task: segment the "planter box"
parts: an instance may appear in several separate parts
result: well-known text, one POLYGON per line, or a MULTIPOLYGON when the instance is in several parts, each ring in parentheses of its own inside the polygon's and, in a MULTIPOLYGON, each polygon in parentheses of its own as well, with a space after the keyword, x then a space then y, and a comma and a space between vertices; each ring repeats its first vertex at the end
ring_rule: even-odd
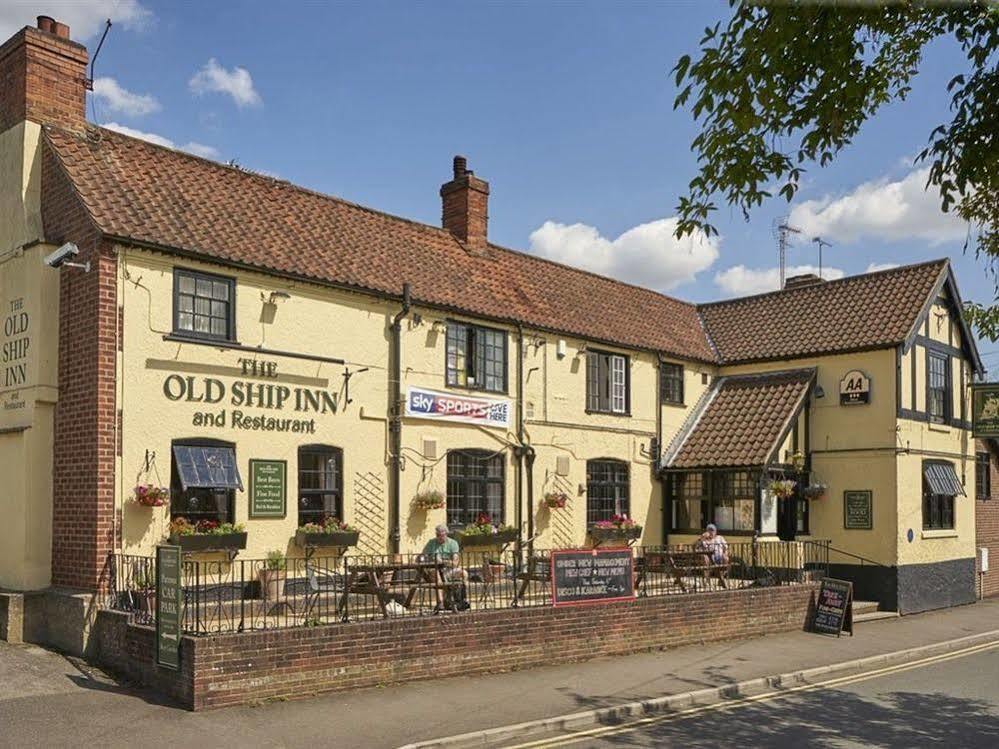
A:
POLYGON ((170 543, 181 547, 182 551, 186 553, 241 550, 246 548, 247 532, 218 535, 204 534, 182 535, 170 535, 170 543))
POLYGON ((618 541, 622 542, 641 538, 643 528, 639 527, 618 529, 616 528, 598 528, 592 527, 588 529, 588 534, 593 540, 602 542, 613 541, 618 541))
POLYGON ((359 531, 343 531, 330 533, 318 532, 310 532, 300 529, 296 531, 295 540, 296 545, 300 547, 352 547, 357 545, 359 538, 359 531))
POLYGON ((516 530, 510 530, 488 535, 482 534, 464 534, 457 531, 454 536, 461 548, 474 547, 486 547, 503 545, 515 541, 518 535, 516 530))

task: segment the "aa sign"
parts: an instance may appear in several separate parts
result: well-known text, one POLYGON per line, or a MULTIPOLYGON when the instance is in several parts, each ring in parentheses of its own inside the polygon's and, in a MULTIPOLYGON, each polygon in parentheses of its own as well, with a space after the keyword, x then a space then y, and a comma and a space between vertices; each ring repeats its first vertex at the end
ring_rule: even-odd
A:
POLYGON ((840 382, 840 405, 849 405, 866 404, 870 402, 870 379, 861 370, 853 370, 846 373, 846 374, 840 382))

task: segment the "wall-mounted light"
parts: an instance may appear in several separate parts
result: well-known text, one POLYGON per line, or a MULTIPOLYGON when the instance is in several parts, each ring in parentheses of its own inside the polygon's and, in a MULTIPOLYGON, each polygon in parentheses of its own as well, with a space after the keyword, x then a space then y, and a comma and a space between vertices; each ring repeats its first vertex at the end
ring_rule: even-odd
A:
POLYGON ((432 328, 433 332, 442 334, 447 332, 447 325, 445 321, 439 320, 433 321, 432 328))
POLYGON ((566 354, 567 345, 565 339, 558 339, 556 346, 556 356, 560 359, 564 358, 566 354))
POLYGON ((813 392, 816 399, 824 398, 825 394, 824 390, 820 385, 816 385, 813 392))

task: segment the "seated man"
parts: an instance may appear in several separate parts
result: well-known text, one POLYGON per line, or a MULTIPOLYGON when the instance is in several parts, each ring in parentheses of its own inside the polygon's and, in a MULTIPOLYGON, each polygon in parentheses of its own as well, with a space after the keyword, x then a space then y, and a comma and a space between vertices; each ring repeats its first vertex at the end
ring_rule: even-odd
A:
POLYGON ((727 542, 723 536, 718 533, 717 526, 712 523, 706 526, 706 530, 699 538, 696 545, 697 550, 706 552, 712 564, 725 564, 729 562, 728 547, 727 542))
MULTIPOLYGON (((447 563, 447 567, 441 571, 443 582, 454 583, 459 590, 456 608, 469 608, 466 602, 465 587, 468 580, 468 572, 459 566, 459 555, 460 551, 458 542, 448 536, 449 530, 445 524, 438 524, 435 529, 435 537, 429 540, 423 550, 423 557, 427 560, 447 563)), ((445 608, 444 592, 442 589, 438 589, 435 613, 445 608)))

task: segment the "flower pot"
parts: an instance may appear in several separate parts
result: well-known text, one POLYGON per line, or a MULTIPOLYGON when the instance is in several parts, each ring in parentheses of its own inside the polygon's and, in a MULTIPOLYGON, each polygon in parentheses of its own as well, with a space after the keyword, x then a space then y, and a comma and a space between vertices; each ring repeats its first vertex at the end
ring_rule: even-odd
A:
POLYGON ((545 499, 545 505, 550 509, 564 509, 568 501, 563 497, 558 499, 545 499))
POLYGON ((324 532, 311 532, 301 529, 297 529, 295 539, 296 545, 303 548, 308 547, 352 547, 357 545, 359 538, 359 531, 340 531, 328 533, 324 532))
POLYGON ((247 532, 240 533, 218 534, 193 534, 185 535, 171 534, 170 543, 181 547, 182 551, 186 553, 241 550, 246 548, 247 532))
POLYGON ((588 532, 589 536, 595 541, 604 542, 624 542, 641 538, 642 532, 642 527, 616 528, 609 528, 591 527, 588 532))
POLYGON ((263 600, 270 602, 275 602, 284 598, 284 593, 286 577, 286 570, 264 569, 258 570, 258 577, 260 584, 263 600))
POLYGON ((486 534, 482 533, 475 533, 467 534, 459 532, 454 536, 461 548, 472 547, 482 547, 502 545, 515 541, 518 535, 516 530, 506 530, 495 533, 486 534))

